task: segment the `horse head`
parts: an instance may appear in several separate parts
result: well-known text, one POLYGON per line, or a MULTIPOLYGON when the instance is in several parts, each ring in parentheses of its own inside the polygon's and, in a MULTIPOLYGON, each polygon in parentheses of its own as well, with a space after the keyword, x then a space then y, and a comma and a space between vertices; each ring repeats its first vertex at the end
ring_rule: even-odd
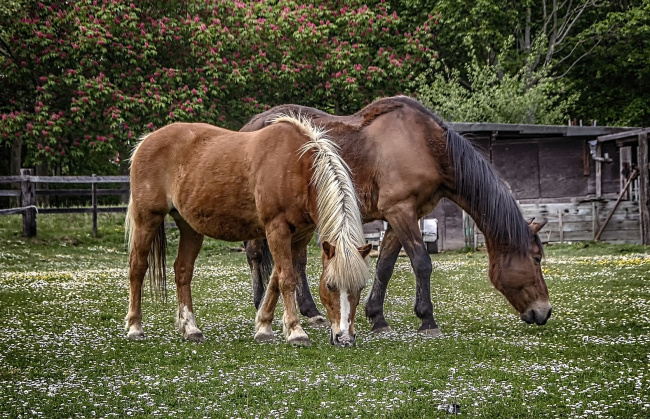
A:
POLYGON ((530 244, 527 250, 523 252, 519 249, 515 249, 510 246, 492 246, 488 249, 490 254, 490 261, 489 276, 492 283, 506 298, 510 303, 520 314, 520 318, 528 324, 544 325, 551 315, 552 309, 549 299, 548 291, 541 268, 541 262, 543 255, 542 245, 537 234, 547 221, 535 224, 531 218, 528 222, 530 230, 530 244))
MULTIPOLYGON (((326 309, 331 326, 330 343, 339 346, 353 346, 356 337, 354 322, 356 311, 365 282, 345 282, 334 276, 335 269, 328 269, 338 255, 336 247, 325 240, 322 244, 322 252, 323 272, 320 279, 319 290, 321 301, 326 309)), ((364 262, 372 249, 372 244, 367 244, 356 249, 364 262)))

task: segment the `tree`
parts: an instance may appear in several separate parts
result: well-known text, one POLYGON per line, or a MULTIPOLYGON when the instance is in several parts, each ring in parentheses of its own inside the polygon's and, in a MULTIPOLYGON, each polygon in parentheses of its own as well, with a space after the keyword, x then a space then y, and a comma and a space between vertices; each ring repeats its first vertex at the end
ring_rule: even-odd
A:
POLYGON ((650 104, 647 93, 650 89, 650 12, 650 0, 635 1, 615 3, 608 9, 603 12, 603 17, 588 29, 587 33, 591 36, 599 37, 602 41, 588 56, 571 70, 568 77, 572 89, 580 93, 581 98, 573 110, 574 114, 584 119, 595 119, 601 125, 650 126, 650 104))
POLYGON ((470 122, 512 123, 561 124, 567 120, 567 113, 575 98, 561 83, 554 81, 545 73, 538 71, 531 74, 528 66, 524 66, 516 74, 511 74, 486 61, 482 63, 476 58, 470 64, 466 64, 464 71, 464 80, 461 80, 461 72, 457 69, 446 69, 445 73, 433 68, 418 78, 419 87, 418 92, 421 99, 427 106, 439 113, 447 120, 470 122), (531 76, 537 80, 535 84, 529 85, 531 76))
POLYGON ((214 2, 162 0, 133 3, 123 0, 86 0, 77 2, 52 2, 26 1, 6 15, 7 24, 1 33, 6 45, 0 64, 0 89, 13 94, 0 100, 0 133, 5 144, 19 137, 27 147, 26 164, 47 163, 62 173, 117 172, 119 160, 123 160, 139 135, 175 121, 202 121, 237 129, 253 114, 280 103, 302 103, 333 111, 352 112, 377 97, 407 91, 413 74, 425 68, 435 55, 431 50, 433 17, 428 15, 421 24, 406 32, 401 31, 399 16, 380 0, 369 7, 361 2, 320 1, 308 5, 292 1, 259 1, 244 3, 228 0, 214 2))

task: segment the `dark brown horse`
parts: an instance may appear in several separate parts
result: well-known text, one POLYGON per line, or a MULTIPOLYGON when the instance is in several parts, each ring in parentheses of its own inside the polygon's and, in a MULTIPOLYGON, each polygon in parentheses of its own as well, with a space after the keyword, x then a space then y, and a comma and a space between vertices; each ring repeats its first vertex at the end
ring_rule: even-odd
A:
MULTIPOLYGON (((450 199, 471 215, 484 235, 489 256, 489 276, 491 281, 520 314, 521 319, 528 323, 545 324, 551 314, 548 292, 540 267, 543 249, 537 234, 544 224, 525 222, 516 201, 490 164, 475 150, 469 141, 444 124, 442 120, 416 101, 407 97, 393 97, 378 100, 352 116, 334 116, 315 109, 296 105, 282 105, 254 117, 241 131, 255 131, 267 125, 279 113, 293 112, 308 117, 324 128, 340 148, 340 153, 350 167, 361 203, 364 221, 384 220, 389 223, 381 247, 373 285, 364 312, 372 324, 373 331, 390 330, 384 317, 383 306, 387 286, 402 245, 410 258, 416 279, 415 313, 422 321, 419 331, 434 336, 440 335, 440 331, 434 319, 430 293, 431 261, 418 226, 418 218, 430 214, 442 197, 450 199)), ((252 270, 254 293, 254 302, 257 306, 272 262, 263 241, 247 242, 247 252, 252 270)), ((307 285, 305 274, 301 273, 303 284, 297 287, 300 312, 315 322, 324 320, 315 306, 307 285)), ((305 254, 294 263, 295 272, 304 272, 305 254)))
POLYGON ((322 294, 332 326, 331 339, 334 344, 351 345, 354 340, 354 318, 361 292, 369 275, 366 258, 370 250, 364 239, 358 202, 348 168, 336 151, 336 146, 306 120, 277 115, 271 126, 252 133, 233 132, 206 124, 177 123, 162 128, 145 137, 134 150, 131 167, 131 194, 126 221, 126 230, 130 252, 130 300, 126 323, 129 339, 142 339, 141 289, 146 270, 151 268, 159 286, 165 287, 165 233, 163 221, 166 214, 173 216, 180 233, 178 252, 174 267, 178 301, 177 327, 187 340, 203 341, 204 337, 195 320, 190 288, 194 264, 205 236, 231 241, 266 238, 275 263, 267 291, 256 315, 255 340, 262 341, 273 338, 271 323, 280 293, 284 304, 283 328, 287 343, 309 344, 309 339, 300 324, 296 311, 293 259, 303 254, 316 228, 321 233, 323 252, 322 294))

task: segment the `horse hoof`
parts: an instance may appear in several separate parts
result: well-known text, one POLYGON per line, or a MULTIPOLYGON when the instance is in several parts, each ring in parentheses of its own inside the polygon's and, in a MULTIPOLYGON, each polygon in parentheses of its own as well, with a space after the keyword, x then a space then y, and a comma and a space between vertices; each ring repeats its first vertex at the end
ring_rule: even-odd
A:
POLYGON ((311 327, 326 327, 330 326, 328 321, 324 316, 320 315, 315 315, 317 316, 310 317, 307 322, 307 325, 311 327))
POLYGON ((193 333, 185 336, 185 339, 191 342, 205 342, 206 340, 204 336, 201 332, 197 332, 199 333, 193 333))
POLYGON ((272 341, 274 337, 272 333, 263 333, 259 332, 255 334, 254 338, 257 342, 262 343, 272 341))
POLYGON ((143 332, 141 331, 129 331, 127 335, 127 339, 132 340, 144 340, 145 338, 145 336, 143 332))
POLYGON ((373 326, 372 332, 376 334, 381 334, 385 333, 392 332, 392 328, 390 326, 386 325, 387 326, 383 326, 375 328, 373 326))
POLYGON ((434 338, 441 337, 442 333, 440 329, 438 328, 434 328, 430 329, 418 330, 418 333, 422 335, 427 337, 434 338))
POLYGON ((311 346, 311 342, 309 338, 305 335, 306 336, 298 336, 294 338, 290 338, 287 342, 292 345, 299 346, 311 346))

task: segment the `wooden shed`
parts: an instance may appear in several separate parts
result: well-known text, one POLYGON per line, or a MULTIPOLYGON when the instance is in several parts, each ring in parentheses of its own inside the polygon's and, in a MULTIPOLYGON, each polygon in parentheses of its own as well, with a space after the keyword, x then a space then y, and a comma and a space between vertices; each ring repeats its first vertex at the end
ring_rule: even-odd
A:
MULTIPOLYGON (((588 126, 555 126, 473 123, 450 123, 454 129, 468 138, 497 169, 502 178, 508 183, 525 216, 549 221, 540 234, 544 242, 569 242, 593 240, 608 219, 607 224, 602 232, 601 240, 618 243, 639 243, 650 244, 648 197, 648 164, 647 129, 588 126), (638 168, 639 176, 630 182, 630 186, 626 193, 621 194, 634 168, 638 168)), ((438 219, 439 249, 456 249, 482 242, 482 236, 475 228, 472 221, 452 202, 444 200, 430 216, 438 219)))

